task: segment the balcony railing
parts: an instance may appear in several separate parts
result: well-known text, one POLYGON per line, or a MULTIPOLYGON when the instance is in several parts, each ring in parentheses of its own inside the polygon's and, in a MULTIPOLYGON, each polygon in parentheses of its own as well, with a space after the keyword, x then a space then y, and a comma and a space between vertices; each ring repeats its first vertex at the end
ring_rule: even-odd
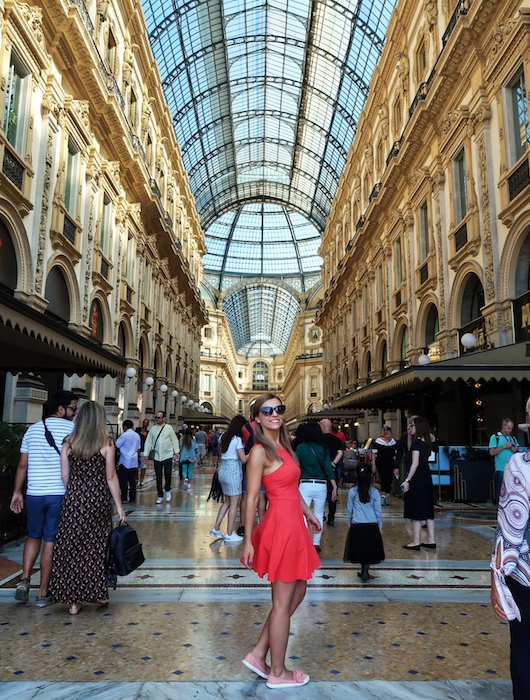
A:
POLYGON ((463 248, 467 244, 468 240, 467 227, 467 222, 464 222, 457 230, 454 235, 455 247, 455 252, 457 252, 463 248))
POLYGON ((442 38, 442 44, 444 48, 446 45, 456 26, 458 20, 460 16, 464 16, 468 14, 470 0, 459 0, 459 1, 451 18, 442 38))
POLYGON ((530 183, 530 172, 529 163, 526 158, 517 169, 509 176, 508 180, 509 200, 511 201, 527 187, 530 183))
POLYGON ((64 219, 63 228, 63 235, 71 244, 75 246, 76 230, 76 225, 69 217, 65 215, 64 219))
POLYGON ((24 166, 11 152, 7 147, 5 147, 3 160, 2 171, 7 178, 20 190, 22 191, 24 171, 25 170, 24 166))
POLYGON ((69 5, 72 6, 77 7, 81 18, 89 35, 93 38, 94 32, 94 26, 91 19, 88 11, 85 4, 84 0, 68 0, 69 5))
POLYGON ((421 268, 420 267, 419 275, 420 285, 425 283, 428 280, 429 276, 428 262, 425 262, 421 268))

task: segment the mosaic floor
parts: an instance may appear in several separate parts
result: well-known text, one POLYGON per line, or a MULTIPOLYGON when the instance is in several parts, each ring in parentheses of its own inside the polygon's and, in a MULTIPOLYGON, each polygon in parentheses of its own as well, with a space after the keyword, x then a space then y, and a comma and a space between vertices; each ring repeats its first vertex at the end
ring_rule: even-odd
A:
POLYGON ((4 698, 178 698, 275 697, 332 698, 406 698, 503 699, 512 697, 509 679, 509 636, 507 626, 492 614, 489 603, 489 559, 494 522, 492 509, 444 503, 437 513, 436 531, 437 549, 410 553, 401 548, 412 536, 397 498, 383 512, 386 561, 370 570, 375 578, 363 586, 354 567, 341 562, 347 527, 345 516, 347 491, 342 489, 334 528, 326 526, 322 540, 322 566, 309 583, 307 598, 293 618, 288 663, 309 673, 313 682, 299 690, 268 690, 240 661, 252 646, 269 611, 270 597, 268 584, 239 565, 240 547, 209 536, 219 505, 206 501, 212 472, 206 465, 194 480, 192 491, 174 490, 171 503, 156 507, 152 478, 138 496, 138 505, 129 506, 128 519, 137 530, 147 559, 140 569, 120 581, 108 608, 86 605, 78 617, 71 617, 63 604, 37 610, 33 605, 39 578, 37 565, 28 604, 15 603, 13 595, 21 573, 22 543, 7 546, 0 557, 0 696, 4 698))

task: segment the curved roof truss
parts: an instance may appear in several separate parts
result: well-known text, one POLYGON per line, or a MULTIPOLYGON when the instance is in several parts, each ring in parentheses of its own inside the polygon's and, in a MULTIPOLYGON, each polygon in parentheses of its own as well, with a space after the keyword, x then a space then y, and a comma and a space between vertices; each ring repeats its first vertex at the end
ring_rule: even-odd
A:
POLYGON ((207 229, 223 212, 240 205, 242 201, 275 201, 301 212, 322 232, 325 224, 368 91, 369 80, 383 48, 385 31, 396 0, 188 0, 142 0, 154 55, 157 60, 175 128, 203 227, 207 229))

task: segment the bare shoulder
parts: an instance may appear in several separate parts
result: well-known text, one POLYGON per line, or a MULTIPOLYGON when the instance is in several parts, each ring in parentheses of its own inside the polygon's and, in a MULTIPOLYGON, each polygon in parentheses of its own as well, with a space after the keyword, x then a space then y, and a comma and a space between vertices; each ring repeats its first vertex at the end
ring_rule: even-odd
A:
POLYGON ((258 466, 264 467, 266 462, 266 455, 264 447, 260 444, 255 444, 252 448, 250 452, 249 459, 247 463, 247 467, 258 466))

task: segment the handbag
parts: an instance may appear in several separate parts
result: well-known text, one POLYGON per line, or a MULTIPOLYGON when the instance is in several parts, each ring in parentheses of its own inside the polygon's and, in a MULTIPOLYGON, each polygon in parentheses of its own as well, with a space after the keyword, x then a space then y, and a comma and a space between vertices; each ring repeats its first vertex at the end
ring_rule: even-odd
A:
POLYGON ((155 440, 153 447, 149 452, 148 457, 149 460, 153 460, 155 459, 155 455, 156 449, 155 451, 156 444, 165 426, 164 424, 159 432, 156 439, 155 440))
POLYGON ((216 470, 213 475, 210 491, 207 500, 208 502, 211 498, 217 502, 221 501, 224 502, 224 494, 219 479, 218 475, 218 471, 216 470))

